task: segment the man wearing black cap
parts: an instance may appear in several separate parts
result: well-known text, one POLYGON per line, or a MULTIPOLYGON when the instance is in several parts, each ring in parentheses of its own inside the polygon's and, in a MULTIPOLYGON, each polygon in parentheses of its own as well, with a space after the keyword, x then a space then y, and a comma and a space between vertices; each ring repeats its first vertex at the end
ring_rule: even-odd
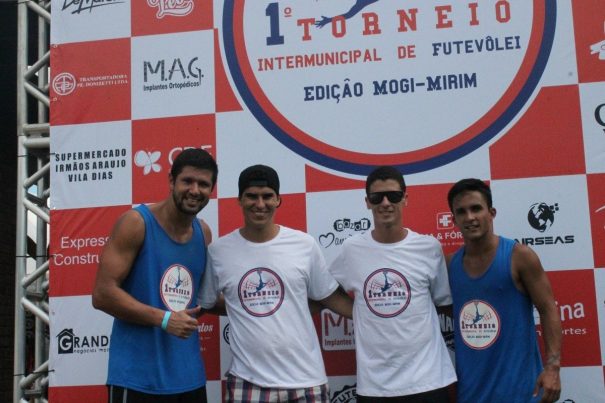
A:
POLYGON ((329 402, 327 381, 319 344, 308 306, 308 299, 316 300, 340 314, 352 317, 352 304, 350 298, 339 290, 338 285, 328 272, 321 251, 312 236, 274 223, 275 210, 281 205, 278 174, 271 167, 256 164, 241 172, 238 183, 239 191, 238 197, 244 219, 244 226, 217 240, 210 246, 208 265, 198 303, 206 310, 213 307, 222 292, 230 322, 230 343, 233 359, 227 380, 226 402, 267 402, 272 401, 329 402))

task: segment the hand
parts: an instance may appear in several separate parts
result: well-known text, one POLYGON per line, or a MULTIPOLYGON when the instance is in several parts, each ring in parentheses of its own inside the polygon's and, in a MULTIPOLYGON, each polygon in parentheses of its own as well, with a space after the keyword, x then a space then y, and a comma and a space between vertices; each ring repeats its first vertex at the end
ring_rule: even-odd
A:
POLYGON ((559 374, 559 367, 554 365, 547 365, 537 379, 533 396, 537 396, 540 388, 543 388, 543 394, 541 399, 541 403, 549 403, 557 401, 560 398, 561 386, 559 374))
POLYGON ((167 325, 166 330, 168 333, 183 339, 190 337, 193 332, 197 330, 198 323, 196 318, 199 314, 201 307, 197 305, 197 307, 176 312, 172 312, 167 325))

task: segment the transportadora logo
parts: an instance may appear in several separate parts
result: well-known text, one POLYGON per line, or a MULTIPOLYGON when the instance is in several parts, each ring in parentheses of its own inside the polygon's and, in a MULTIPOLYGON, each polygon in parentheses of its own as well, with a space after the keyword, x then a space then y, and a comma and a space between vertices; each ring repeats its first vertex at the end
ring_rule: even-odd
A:
POLYGON ((500 134, 522 109, 535 91, 549 58, 555 30, 557 7, 555 0, 501 0, 490 2, 466 2, 411 0, 402 3, 376 0, 357 0, 353 2, 304 1, 291 5, 269 0, 236 0, 224 2, 222 43, 232 79, 248 109, 270 134, 293 151, 314 162, 338 171, 366 175, 376 165, 395 165, 406 173, 426 171, 459 159, 500 134))
POLYGON ((69 95, 75 90, 76 86, 76 79, 70 72, 64 72, 59 74, 54 78, 52 82, 52 86, 56 94, 62 96, 69 95))

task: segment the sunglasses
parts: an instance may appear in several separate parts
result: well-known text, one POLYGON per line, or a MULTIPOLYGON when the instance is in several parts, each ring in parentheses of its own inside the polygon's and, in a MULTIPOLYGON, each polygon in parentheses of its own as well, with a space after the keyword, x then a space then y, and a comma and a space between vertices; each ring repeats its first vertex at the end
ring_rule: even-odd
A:
POLYGON ((377 192, 369 193, 367 196, 368 201, 372 204, 380 204, 383 200, 385 195, 390 203, 399 203, 403 199, 404 193, 403 191, 386 191, 384 192, 377 192))

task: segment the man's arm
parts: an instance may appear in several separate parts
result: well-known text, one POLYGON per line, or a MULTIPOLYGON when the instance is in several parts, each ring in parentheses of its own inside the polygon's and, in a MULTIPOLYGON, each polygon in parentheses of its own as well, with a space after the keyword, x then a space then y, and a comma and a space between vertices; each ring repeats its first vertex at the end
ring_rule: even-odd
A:
MULTIPOLYGON (((145 234, 145 227, 143 219, 137 212, 131 210, 120 217, 113 229, 109 241, 105 246, 101 255, 92 297, 92 302, 94 307, 122 320, 141 325, 152 326, 160 326, 166 311, 141 303, 121 288, 121 284, 130 272, 133 263, 143 243, 145 234)), ((166 330, 169 333, 179 337, 186 338, 197 329, 197 321, 189 315, 198 313, 199 308, 195 308, 178 312, 171 313, 166 330)))
POLYGON ((540 388, 544 390, 542 402, 553 402, 559 399, 561 388, 559 373, 560 366, 561 334, 561 324, 550 283, 538 257, 534 251, 525 245, 516 244, 512 255, 513 274, 517 286, 527 293, 539 313, 545 347, 546 361, 544 365, 544 370, 537 379, 534 395, 537 395, 540 388))
POLYGON ((339 286, 330 296, 319 301, 322 305, 336 313, 337 313, 350 319, 352 319, 353 301, 351 297, 345 292, 343 288, 339 286))

